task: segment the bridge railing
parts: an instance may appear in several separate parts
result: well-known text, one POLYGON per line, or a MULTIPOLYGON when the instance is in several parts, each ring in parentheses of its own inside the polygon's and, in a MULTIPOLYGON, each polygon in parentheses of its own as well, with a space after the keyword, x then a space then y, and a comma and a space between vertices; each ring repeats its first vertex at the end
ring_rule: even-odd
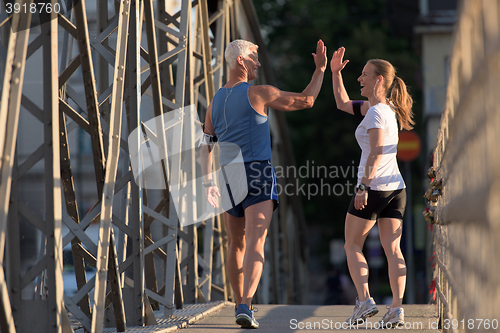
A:
POLYGON ((441 325, 445 331, 458 332, 476 332, 489 331, 499 325, 500 293, 500 107, 498 101, 500 89, 500 2, 495 0, 465 0, 460 3, 460 12, 451 58, 445 110, 442 117, 434 158, 437 180, 442 180, 441 196, 437 200, 434 214, 435 222, 433 237, 435 256, 435 281, 441 325))

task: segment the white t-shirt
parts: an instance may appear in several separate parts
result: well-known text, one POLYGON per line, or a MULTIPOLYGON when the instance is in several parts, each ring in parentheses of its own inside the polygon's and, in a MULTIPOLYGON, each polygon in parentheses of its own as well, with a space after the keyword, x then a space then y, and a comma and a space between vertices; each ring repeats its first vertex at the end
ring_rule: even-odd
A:
POLYGON ((395 113, 387 104, 379 103, 369 108, 366 115, 357 128, 355 132, 355 136, 358 143, 362 150, 361 160, 359 165, 357 185, 359 185, 364 174, 367 159, 370 152, 370 146, 368 129, 379 128, 384 130, 383 154, 374 177, 369 185, 370 189, 378 191, 391 191, 405 188, 405 183, 399 170, 396 157, 398 140, 398 126, 395 113))

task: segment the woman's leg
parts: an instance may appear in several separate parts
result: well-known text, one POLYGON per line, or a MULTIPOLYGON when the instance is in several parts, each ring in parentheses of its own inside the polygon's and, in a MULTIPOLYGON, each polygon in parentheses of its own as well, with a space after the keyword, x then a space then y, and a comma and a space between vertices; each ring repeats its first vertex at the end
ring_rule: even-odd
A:
POLYGON ((264 261, 264 247, 268 229, 272 215, 274 203, 271 199, 251 206, 247 207, 245 211, 245 229, 246 250, 243 265, 243 271, 244 279, 242 304, 247 304, 250 309, 252 300, 257 288, 262 273, 264 261))
POLYGON ((362 252, 364 243, 369 232, 377 221, 373 220, 368 220, 357 217, 347 212, 345 223, 345 249, 347 257, 347 261, 350 274, 357 290, 359 301, 362 302, 371 296, 370 295, 368 285, 368 264, 362 252))
POLYGON ((224 221, 228 239, 227 268, 229 281, 232 287, 235 298, 236 305, 241 304, 242 303, 244 275, 243 274, 243 261, 245 253, 245 218, 243 217, 239 218, 231 215, 226 212, 224 214, 224 221))
POLYGON ((402 220, 394 218, 381 218, 378 220, 379 226, 379 232, 381 243, 384 249, 388 262, 389 279, 391 288, 393 295, 393 300, 391 306, 392 308, 401 307, 406 283, 406 264, 400 248, 400 243, 402 232, 402 220))

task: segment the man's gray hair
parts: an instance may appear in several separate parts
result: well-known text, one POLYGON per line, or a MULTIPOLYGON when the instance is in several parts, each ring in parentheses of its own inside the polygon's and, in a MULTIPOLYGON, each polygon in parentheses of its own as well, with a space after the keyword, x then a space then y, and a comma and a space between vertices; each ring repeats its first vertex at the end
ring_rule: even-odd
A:
POLYGON ((246 57, 250 52, 249 48, 254 48, 258 49, 257 45, 251 42, 245 40, 237 39, 228 44, 225 51, 225 58, 228 65, 230 69, 236 68, 236 60, 239 55, 246 57))

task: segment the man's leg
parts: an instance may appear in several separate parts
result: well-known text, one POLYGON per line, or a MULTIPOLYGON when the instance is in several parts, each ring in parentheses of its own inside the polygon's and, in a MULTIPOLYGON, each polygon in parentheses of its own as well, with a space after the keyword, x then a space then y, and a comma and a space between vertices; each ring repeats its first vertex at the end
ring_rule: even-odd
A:
POLYGON ((243 272, 243 261, 245 253, 245 217, 235 217, 224 211, 224 221, 226 230, 228 237, 228 248, 226 269, 227 269, 229 279, 235 298, 236 305, 241 304, 242 301, 244 277, 243 272))
POLYGON ((257 288, 262 273, 264 261, 264 246, 268 228, 271 220, 274 204, 273 200, 269 200, 247 207, 245 211, 245 229, 246 250, 243 265, 244 282, 242 304, 247 304, 250 309, 252 300, 257 288))

